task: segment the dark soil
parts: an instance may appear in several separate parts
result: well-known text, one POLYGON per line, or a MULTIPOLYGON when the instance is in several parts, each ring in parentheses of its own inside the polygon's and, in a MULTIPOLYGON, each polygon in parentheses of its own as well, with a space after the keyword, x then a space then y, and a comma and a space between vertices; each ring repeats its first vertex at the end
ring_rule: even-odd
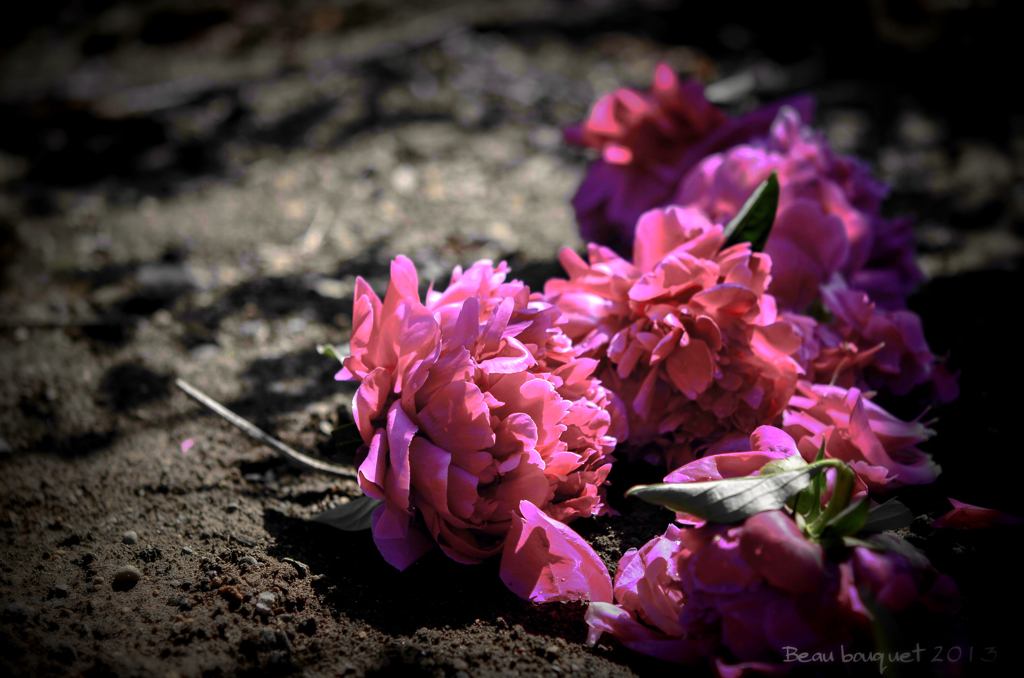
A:
MULTIPOLYGON (((3 27, 0 40, 0 670, 5 675, 171 676, 265 675, 676 675, 681 669, 629 652, 608 638, 587 649, 582 604, 533 605, 519 600, 499 582, 496 563, 462 567, 435 551, 402 574, 384 563, 367 534, 336 531, 307 519, 359 493, 355 483, 300 472, 189 400, 172 383, 179 376, 295 447, 345 464, 353 458, 330 444, 330 429, 347 420, 352 387, 333 381, 335 365, 315 352, 317 343, 347 341, 355 275, 383 291, 393 256, 410 255, 426 283, 480 258, 504 259, 533 287, 561 272, 554 257, 560 247, 580 248, 569 204, 588 157, 561 144, 560 127, 580 119, 596 96, 624 83, 645 85, 658 59, 700 78, 725 81, 717 97, 733 113, 806 88, 820 97, 818 123, 838 150, 861 154, 893 185, 891 213, 916 213, 921 264, 932 278, 913 300, 933 347, 961 371, 961 399, 924 415, 941 419, 927 448, 945 469, 936 486, 903 490, 900 497, 920 516, 908 536, 961 585, 965 607, 956 620, 974 654, 965 674, 1005 675, 1021 663, 1019 528, 937 533, 927 522, 948 509, 945 496, 1024 515, 1017 387, 1024 380, 1017 326, 1024 238, 1024 117, 1004 67, 1014 63, 1019 10, 1010 2, 854 2, 838 24, 810 2, 779 13, 768 3, 722 11, 685 3, 433 2, 257 2, 225 0, 126 3, 43 0, 3 27), (808 33, 799 12, 823 27, 808 33)), ((664 529, 671 515, 620 497, 630 484, 658 477, 656 468, 621 463, 612 476, 611 500, 622 516, 574 524, 609 564, 664 529)), ((905 417, 919 416, 927 402, 924 394, 886 404, 905 417)), ((916 672, 937 673, 933 645, 916 672)))

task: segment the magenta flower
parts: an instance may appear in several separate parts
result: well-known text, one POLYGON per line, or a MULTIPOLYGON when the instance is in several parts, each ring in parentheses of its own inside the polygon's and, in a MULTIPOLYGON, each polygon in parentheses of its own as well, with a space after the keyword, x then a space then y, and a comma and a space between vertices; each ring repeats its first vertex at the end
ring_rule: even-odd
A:
POLYGON ((705 156, 766 133, 779 108, 788 103, 809 119, 813 111, 813 99, 805 96, 760 109, 737 119, 731 119, 707 101, 700 84, 693 81, 684 82, 664 63, 656 67, 652 88, 649 92, 621 89, 598 100, 586 121, 565 130, 565 137, 570 143, 589 146, 601 151, 601 158, 592 164, 573 201, 581 233, 585 240, 606 245, 628 256, 631 251, 637 219, 646 211, 669 204, 686 172, 705 156))
POLYGON ((807 462, 812 461, 825 441, 825 456, 846 462, 871 491, 884 491, 907 485, 929 484, 940 474, 940 468, 929 455, 918 449, 917 445, 929 439, 935 433, 919 421, 905 422, 892 415, 874 403, 858 389, 817 384, 801 381, 783 413, 783 428, 796 440, 799 451, 807 462))
POLYGON ((879 204, 889 189, 872 178, 865 164, 852 157, 833 154, 823 136, 803 124, 800 113, 792 108, 782 108, 767 135, 705 158, 687 174, 670 203, 700 207, 713 222, 725 224, 734 217, 757 186, 775 171, 781 188, 776 223, 765 249, 774 262, 772 292, 786 309, 803 310, 818 296, 817 288, 838 271, 855 287, 870 292, 874 300, 887 308, 902 308, 906 297, 923 278, 913 259, 913 235, 909 220, 888 221, 879 215, 879 204))
POLYGON ((985 508, 964 503, 949 497, 948 499, 954 508, 931 523, 931 527, 938 528, 965 529, 985 529, 990 528, 997 524, 1024 524, 1024 519, 1009 514, 998 510, 985 508))
POLYGON ((813 381, 823 383, 834 382, 847 387, 857 386, 872 389, 886 387, 898 395, 905 395, 918 385, 931 384, 937 398, 946 402, 954 401, 959 393, 955 375, 948 372, 944 361, 934 355, 926 342, 920 317, 911 311, 903 309, 885 310, 873 302, 865 292, 850 288, 841 278, 837 277, 821 288, 823 306, 832 316, 832 322, 815 326, 813 339, 804 335, 805 341, 818 346, 818 355, 809 366, 813 381))
POLYGON ((629 442, 634 449, 655 441, 661 445, 663 459, 672 469, 694 458, 694 453, 731 432, 747 434, 779 415, 795 388, 800 368, 791 355, 802 346, 790 323, 779 320, 774 298, 766 292, 772 263, 768 255, 752 252, 747 242, 723 249, 722 226, 712 225, 698 210, 674 208, 651 210, 639 220, 632 265, 607 248, 591 245, 589 264, 567 249, 559 255, 570 279, 548 281, 544 296, 568 316, 565 332, 588 357, 606 358, 608 366, 601 374, 603 382, 625 402, 629 420, 629 442))
POLYGON ((385 500, 373 516, 373 537, 385 560, 403 570, 436 543, 451 559, 471 564, 502 551, 509 529, 525 520, 520 508, 525 501, 554 520, 565 522, 606 512, 603 490, 616 440, 608 407, 613 398, 592 374, 597 361, 579 357, 559 327, 561 313, 549 303, 531 297, 529 289, 519 281, 506 281, 508 266, 479 262, 464 272, 457 268, 446 292, 428 291, 425 305, 420 301, 415 266, 401 255, 392 264, 388 291, 382 302, 362 279, 357 280, 350 354, 337 378, 361 381, 353 402, 353 414, 364 442, 358 458, 359 484, 366 495, 385 500))
POLYGON ((789 516, 778 510, 755 514, 741 525, 681 529, 673 526, 638 550, 630 550, 621 558, 614 584, 615 603, 592 602, 585 617, 591 629, 588 641, 593 645, 603 633, 610 633, 632 650, 686 665, 712 657, 719 675, 736 675, 746 669, 764 673, 782 671, 787 647, 810 653, 848 648, 869 637, 871 614, 861 599, 865 595, 896 612, 914 607, 931 612, 952 612, 960 606, 956 586, 948 577, 938 574, 921 554, 897 537, 886 537, 889 550, 877 552, 860 546, 849 550, 843 561, 831 562, 821 546, 808 540, 789 516))

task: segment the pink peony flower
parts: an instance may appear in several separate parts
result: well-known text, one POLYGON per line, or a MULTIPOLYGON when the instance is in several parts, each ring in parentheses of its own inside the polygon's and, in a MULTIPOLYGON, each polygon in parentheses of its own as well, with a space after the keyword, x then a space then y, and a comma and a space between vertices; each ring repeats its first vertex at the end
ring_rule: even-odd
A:
POLYGON ((721 250, 724 240, 721 226, 711 224, 698 210, 671 208, 648 211, 639 221, 632 265, 607 248, 591 245, 588 264, 568 249, 559 255, 570 279, 548 281, 544 296, 568 316, 564 331, 588 357, 606 359, 608 367, 600 373, 605 385, 626 402, 631 444, 634 448, 657 441, 665 448, 663 458, 672 469, 694 458, 694 452, 735 431, 747 434, 779 415, 795 388, 800 368, 791 355, 800 348, 800 340, 789 323, 779 320, 774 298, 766 293, 772 264, 768 255, 752 252, 747 242, 721 250))
POLYGON ((684 82, 664 63, 656 66, 652 88, 647 93, 623 88, 598 100, 585 122, 565 129, 565 137, 570 143, 589 146, 601 151, 601 158, 592 164, 573 201, 582 236, 587 240, 606 245, 628 256, 632 248, 635 226, 641 214, 653 208, 669 204, 684 174, 707 155, 764 134, 781 106, 789 103, 809 119, 813 111, 813 99, 803 96, 760 109, 737 119, 731 119, 707 101, 700 84, 693 81, 684 82))
POLYGON ((807 539, 789 516, 778 510, 755 514, 741 525, 681 529, 674 526, 639 549, 627 552, 620 561, 614 584, 615 603, 592 602, 585 617, 591 629, 588 641, 593 645, 603 633, 611 633, 632 650, 686 665, 712 657, 719 675, 739 675, 745 668, 760 672, 782 671, 787 646, 807 653, 837 651, 841 643, 847 649, 869 637, 871 614, 861 599, 865 595, 896 612, 913 608, 934 612, 952 612, 960 606, 956 586, 949 578, 938 574, 921 554, 896 536, 886 537, 889 550, 878 552, 862 547, 852 548, 841 562, 829 561, 823 548, 807 539))
POLYGON ((523 501, 561 523, 606 512, 603 490, 616 440, 609 410, 613 397, 592 375, 598 362, 579 357, 559 326, 561 313, 549 303, 531 297, 529 289, 519 281, 506 281, 508 266, 480 261, 464 272, 457 268, 446 292, 428 291, 425 304, 420 301, 415 266, 401 255, 392 264, 388 291, 382 302, 362 279, 357 279, 350 354, 337 378, 360 381, 353 403, 353 414, 364 442, 358 458, 359 484, 366 495, 385 500, 373 516, 373 537, 385 560, 403 570, 436 543, 451 559, 471 564, 502 551, 509 531, 524 520, 523 501))
POLYGON ((862 386, 871 389, 887 387, 896 395, 905 395, 918 385, 931 384, 937 398, 946 402, 954 401, 959 393, 955 376, 946 369, 944 360, 937 358, 930 350, 924 336, 921 320, 917 314, 905 309, 885 310, 878 307, 864 291, 852 289, 838 276, 821 288, 823 306, 833 316, 830 323, 820 323, 815 327, 812 342, 818 345, 818 354, 808 365, 813 381, 823 383, 834 382, 847 387, 862 386))
POLYGON ((954 508, 950 511, 932 522, 930 527, 939 528, 964 529, 985 529, 990 528, 997 524, 1023 524, 1024 520, 1017 517, 1001 511, 966 504, 952 498, 948 498, 954 508))
POLYGON ((919 421, 905 422, 895 417, 871 401, 857 388, 848 389, 801 381, 783 413, 783 428, 796 440, 799 451, 807 462, 812 461, 826 440, 825 456, 846 461, 871 491, 884 491, 907 485, 929 484, 940 474, 940 468, 929 456, 916 447, 935 433, 919 421))
POLYGON ((818 296, 817 288, 838 271, 855 287, 871 292, 874 300, 887 308, 903 307, 906 297, 923 278, 913 259, 913 234, 909 220, 888 221, 879 215, 879 204, 889 189, 872 178, 865 164, 852 157, 833 154, 824 137, 802 123, 801 114, 792 108, 782 108, 772 126, 769 134, 703 159, 685 176, 671 203, 700 207, 715 223, 726 223, 734 217, 753 190, 774 171, 781 186, 776 223, 765 249, 774 262, 772 292, 786 309, 803 310, 818 296))

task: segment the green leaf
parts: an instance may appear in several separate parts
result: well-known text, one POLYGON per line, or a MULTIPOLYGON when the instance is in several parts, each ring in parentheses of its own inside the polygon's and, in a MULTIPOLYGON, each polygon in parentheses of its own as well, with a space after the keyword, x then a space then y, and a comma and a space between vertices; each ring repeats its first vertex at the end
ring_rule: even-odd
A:
POLYGON ((907 507, 895 499, 890 500, 878 506, 872 508, 868 513, 867 519, 860 531, 865 532, 880 532, 884 530, 896 529, 909 526, 914 521, 914 516, 907 507))
POLYGON ((807 463, 800 454, 794 454, 789 456, 771 461, 765 464, 758 473, 758 477, 763 477, 806 467, 807 463))
POLYGON ((344 531, 359 531, 370 528, 372 515, 376 508, 384 501, 363 495, 339 506, 321 513, 313 517, 311 521, 325 524, 344 531))
POLYGON ((778 204, 780 189, 776 174, 774 171, 768 178, 757 187, 734 218, 727 225, 723 234, 726 239, 725 248, 743 242, 750 242, 752 250, 758 252, 763 250, 770 234, 774 222, 778 204))
POLYGON ((782 508, 791 497, 809 485, 813 478, 824 471, 824 466, 807 465, 802 468, 766 476, 734 478, 716 481, 685 483, 665 483, 636 486, 627 491, 626 496, 634 496, 648 502, 677 511, 689 513, 711 522, 722 523, 739 522, 760 512, 782 508))
POLYGON ((863 497, 859 500, 849 505, 835 516, 824 526, 824 530, 830 531, 837 536, 850 536, 860 531, 868 516, 870 505, 868 497, 863 497))
POLYGON ((318 353, 325 356, 336 359, 340 362, 344 363, 345 357, 340 355, 337 348, 335 346, 328 344, 319 344, 315 347, 318 353))
MULTIPOLYGON (((826 489, 826 474, 820 474, 815 477, 810 486, 802 491, 798 497, 796 509, 804 515, 806 524, 814 524, 821 514, 821 499, 826 489)), ((819 463, 825 459, 825 443, 824 438, 816 457, 812 463, 819 463)))

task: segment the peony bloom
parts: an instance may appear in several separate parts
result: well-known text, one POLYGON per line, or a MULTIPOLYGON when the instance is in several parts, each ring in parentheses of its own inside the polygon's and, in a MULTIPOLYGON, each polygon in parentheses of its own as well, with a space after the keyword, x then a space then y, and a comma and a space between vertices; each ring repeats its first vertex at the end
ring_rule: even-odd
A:
POLYGON ((527 504, 561 523, 606 512, 603 490, 616 440, 609 410, 612 396, 593 376, 597 361, 578 357, 559 326, 561 313, 549 303, 531 298, 529 289, 519 281, 506 281, 508 266, 481 261, 464 272, 457 268, 446 292, 428 291, 425 304, 420 301, 415 266, 403 256, 393 261, 387 294, 382 302, 362 279, 357 280, 350 354, 337 378, 359 380, 352 411, 364 443, 358 458, 359 485, 367 496, 385 500, 373 516, 373 537, 385 560, 402 570, 436 544, 452 559, 471 564, 502 551, 513 523, 523 530, 522 506, 527 504))
POLYGON ((813 99, 805 96, 764 108, 732 120, 705 99, 702 85, 693 81, 682 81, 665 63, 656 66, 652 88, 647 93, 623 88, 598 100, 586 121, 565 130, 565 137, 570 143, 589 146, 601 151, 601 158, 592 164, 573 201, 581 233, 585 240, 605 245, 628 256, 632 248, 636 223, 641 214, 653 208, 669 204, 686 172, 707 155, 764 134, 781 106, 788 103, 809 119, 813 111, 813 99))
POLYGON ((775 171, 781 188, 776 223, 765 249, 774 262, 772 292, 786 309, 803 310, 818 296, 817 288, 831 279, 834 273, 841 273, 854 287, 869 292, 873 300, 887 308, 902 308, 907 296, 923 278, 913 259, 913 233, 909 220, 886 220, 879 215, 879 204, 889 189, 872 178, 866 166, 856 158, 833 154, 824 137, 804 124, 799 112, 789 107, 781 109, 767 136, 749 141, 703 159, 686 175, 670 203, 700 207, 714 223, 726 223, 734 217, 757 186, 775 171))
POLYGON ((592 645, 604 633, 610 633, 632 650, 685 665, 712 658, 720 675, 737 675, 745 670, 767 673, 783 671, 787 647, 802 652, 838 652, 841 644, 847 650, 870 637, 871 613, 864 602, 865 596, 897 613, 914 608, 926 612, 952 612, 960 606, 956 584, 933 569, 921 553, 896 536, 885 536, 885 552, 860 547, 849 549, 841 562, 830 561, 824 549, 804 536, 792 519, 780 510, 756 514, 738 526, 707 525, 691 530, 673 526, 638 550, 630 550, 621 558, 614 584, 615 603, 592 602, 586 615, 592 645))
POLYGON ((918 421, 906 422, 895 417, 871 401, 857 388, 848 389, 801 381, 783 414, 783 428, 796 440, 799 451, 807 462, 812 461, 825 440, 825 456, 846 461, 871 491, 884 491, 907 485, 929 484, 937 478, 941 468, 929 456, 916 447, 935 433, 918 421))
POLYGON ((911 311, 903 309, 887 310, 878 307, 865 292, 851 288, 838 276, 821 288, 823 307, 832 317, 830 322, 816 324, 812 338, 806 336, 806 329, 801 332, 808 345, 816 345, 818 355, 805 364, 813 381, 823 383, 833 382, 848 387, 856 386, 871 389, 886 387, 898 395, 905 395, 917 386, 930 383, 938 399, 949 403, 958 396, 957 378, 946 369, 945 362, 934 355, 926 342, 920 317, 911 311))
POLYGON ((767 291, 772 263, 766 254, 752 252, 747 242, 723 249, 722 227, 711 223, 698 210, 671 208, 648 211, 639 221, 632 264, 604 247, 591 245, 588 263, 567 249, 559 255, 570 280, 550 280, 545 287, 545 296, 569 318, 564 331, 588 357, 607 359, 601 377, 604 384, 626 402, 632 448, 656 442, 665 447, 664 460, 672 469, 694 458, 695 453, 733 431, 747 434, 779 415, 794 390, 801 369, 791 356, 802 344, 789 323, 779 320, 774 298, 767 291))

